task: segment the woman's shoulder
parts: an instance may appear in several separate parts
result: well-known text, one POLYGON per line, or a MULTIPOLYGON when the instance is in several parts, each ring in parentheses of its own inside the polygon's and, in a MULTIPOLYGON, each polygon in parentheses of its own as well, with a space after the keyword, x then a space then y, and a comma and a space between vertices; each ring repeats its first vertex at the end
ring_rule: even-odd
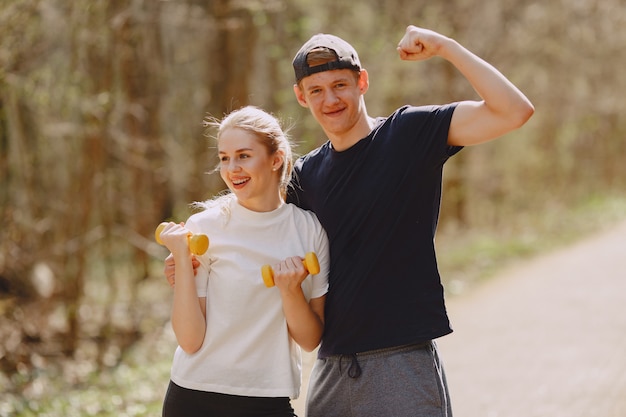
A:
POLYGON ((232 199, 230 195, 225 195, 213 199, 193 204, 192 207, 198 211, 194 213, 189 217, 188 222, 192 222, 196 223, 201 222, 210 222, 215 220, 219 220, 225 217, 228 217, 231 210, 231 201, 232 199))
POLYGON ((292 215, 297 216, 314 218, 317 219, 315 215, 312 211, 305 209, 302 208, 293 203, 289 202, 284 204, 285 205, 292 215))
POLYGON ((291 215, 303 219, 307 219, 314 222, 319 223, 316 215, 310 210, 304 209, 290 202, 285 204, 291 215))

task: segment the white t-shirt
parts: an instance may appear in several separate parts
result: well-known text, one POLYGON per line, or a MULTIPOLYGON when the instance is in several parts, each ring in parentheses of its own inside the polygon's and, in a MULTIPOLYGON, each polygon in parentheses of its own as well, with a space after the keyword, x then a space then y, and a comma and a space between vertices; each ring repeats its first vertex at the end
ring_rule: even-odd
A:
POLYGON ((267 288, 262 280, 261 267, 265 264, 272 265, 290 256, 303 256, 310 251, 316 252, 320 265, 320 273, 306 278, 302 285, 307 301, 324 295, 328 289, 329 248, 326 234, 314 214, 287 203, 272 212, 253 212, 238 204, 234 199, 230 199, 227 210, 217 205, 190 217, 185 226, 192 232, 207 234, 210 243, 208 251, 198 258, 201 264, 196 275, 196 285, 199 297, 206 297, 207 326, 205 338, 199 351, 188 355, 179 346, 175 353, 171 373, 171 380, 178 385, 190 389, 235 395, 298 398, 301 382, 301 349, 289 336, 279 291, 276 287, 267 288))

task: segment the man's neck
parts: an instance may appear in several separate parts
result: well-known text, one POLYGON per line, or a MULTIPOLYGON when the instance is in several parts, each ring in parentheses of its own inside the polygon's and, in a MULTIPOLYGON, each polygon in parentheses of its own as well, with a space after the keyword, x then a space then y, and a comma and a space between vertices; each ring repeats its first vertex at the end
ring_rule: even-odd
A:
POLYGON ((353 146, 368 135, 374 127, 375 119, 366 115, 361 122, 356 125, 349 131, 342 135, 340 134, 330 134, 326 132, 334 150, 338 152, 345 151, 353 146))

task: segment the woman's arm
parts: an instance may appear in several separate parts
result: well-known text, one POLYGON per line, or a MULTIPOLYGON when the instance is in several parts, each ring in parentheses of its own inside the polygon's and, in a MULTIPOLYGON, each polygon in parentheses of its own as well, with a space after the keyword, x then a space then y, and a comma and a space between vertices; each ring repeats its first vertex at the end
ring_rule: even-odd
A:
POLYGON ((313 351, 320 343, 324 325, 324 310, 325 296, 312 299, 307 302, 302 289, 302 283, 308 274, 303 265, 301 257, 293 257, 285 260, 273 268, 275 285, 279 289, 283 305, 283 309, 291 337, 306 351, 313 351))
POLYGON ((202 345, 206 330, 206 298, 197 296, 194 274, 194 269, 192 261, 193 257, 189 250, 187 238, 188 231, 181 226, 171 222, 161 233, 161 239, 170 251, 175 265, 175 277, 174 294, 172 308, 172 326, 180 347, 187 353, 195 353, 202 345))

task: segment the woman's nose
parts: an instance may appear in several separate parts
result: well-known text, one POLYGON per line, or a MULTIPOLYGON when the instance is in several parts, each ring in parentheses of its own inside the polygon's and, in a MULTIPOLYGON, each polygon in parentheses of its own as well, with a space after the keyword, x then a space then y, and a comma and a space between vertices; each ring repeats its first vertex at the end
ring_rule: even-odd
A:
POLYGON ((228 171, 233 172, 235 172, 240 169, 240 167, 236 160, 232 159, 229 162, 227 167, 228 171))

